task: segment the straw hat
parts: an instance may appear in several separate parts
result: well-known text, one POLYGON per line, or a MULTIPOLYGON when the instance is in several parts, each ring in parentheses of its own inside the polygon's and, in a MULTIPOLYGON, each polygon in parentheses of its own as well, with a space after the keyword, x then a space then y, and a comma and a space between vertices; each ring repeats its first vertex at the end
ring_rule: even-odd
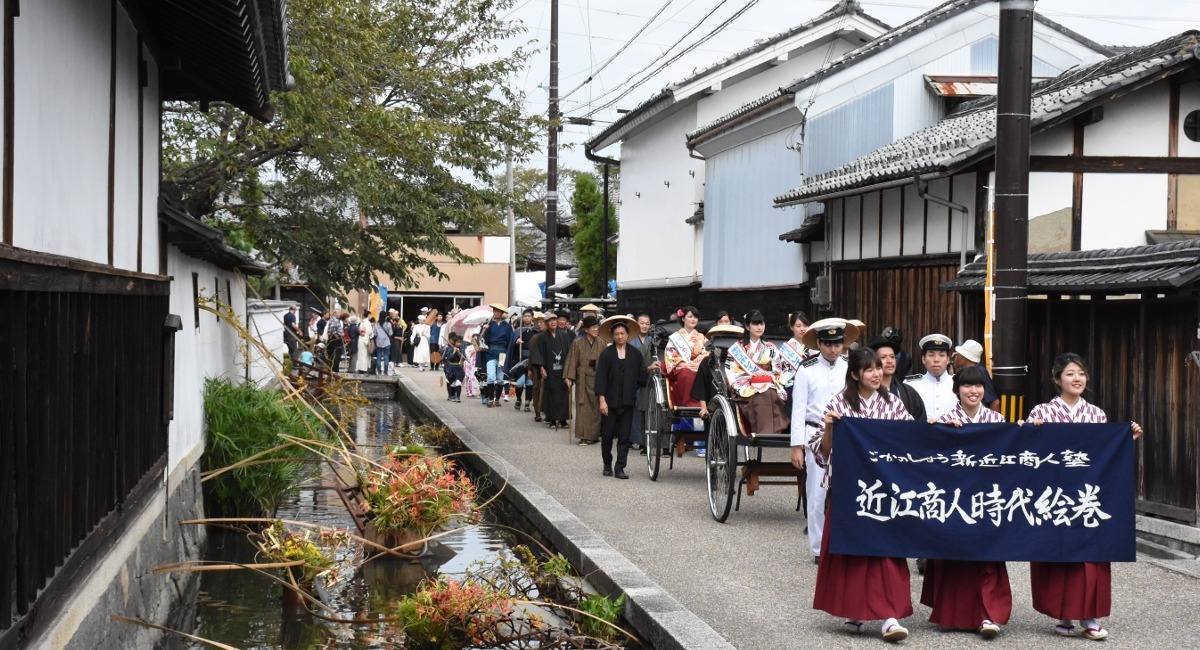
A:
POLYGON ((492 303, 488 305, 494 310, 498 310, 503 312, 507 312, 508 308, 507 306, 500 303, 492 303))
MULTIPOLYGON (((855 319, 847 319, 847 323, 854 326, 858 329, 858 333, 857 340, 864 340, 868 334, 866 324, 859 320, 855 319)), ((848 341, 846 345, 850 345, 848 341)))
POLYGON ((802 338, 802 343, 809 348, 817 348, 820 342, 843 342, 847 346, 859 338, 860 331, 858 326, 840 318, 828 318, 812 323, 802 338))
POLYGON ((589 303, 580 308, 580 312, 586 312, 590 311, 597 312, 601 312, 603 311, 600 307, 593 304, 589 303))
POLYGON ((546 317, 544 313, 539 311, 534 311, 533 316, 534 320, 545 320, 546 317))
POLYGON ((741 337, 745 331, 743 327, 731 324, 722 324, 718 325, 715 325, 708 330, 708 338, 714 338, 723 335, 741 337))
POLYGON ((618 323, 622 323, 627 327, 627 331, 631 333, 639 331, 636 320, 627 316, 621 315, 615 315, 605 319, 601 322, 598 337, 611 343, 612 339, 612 327, 618 323))

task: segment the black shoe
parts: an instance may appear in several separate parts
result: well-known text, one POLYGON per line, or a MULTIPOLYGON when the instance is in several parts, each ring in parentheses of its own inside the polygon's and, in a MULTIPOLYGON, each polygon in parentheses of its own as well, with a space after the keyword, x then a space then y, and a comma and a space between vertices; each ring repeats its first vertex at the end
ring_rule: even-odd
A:
POLYGON ((813 556, 813 564, 815 565, 819 565, 820 557, 821 556, 813 556))
POLYGON ((537 413, 536 415, 535 413, 534 421, 535 423, 539 423, 543 421, 542 415, 541 413, 537 413))
POLYGON ((528 412, 527 413, 531 411, 530 404, 528 403, 526 403, 524 407, 524 412, 528 412))
POLYGON ((514 407, 516 411, 521 411, 522 409, 522 405, 521 400, 517 400, 514 407))
POLYGON ((608 477, 610 477, 614 475, 612 470, 610 469, 604 469, 603 472, 603 476, 608 477))
POLYGON ((643 448, 639 450, 639 455, 644 456, 648 455, 648 451, 647 449, 643 447, 643 448))
POLYGON ((926 569, 926 559, 922 558, 918 558, 916 561, 916 565, 917 569, 919 575, 925 575, 926 569))
POLYGON ((627 479, 630 477, 622 470, 615 470, 614 476, 618 479, 627 479))

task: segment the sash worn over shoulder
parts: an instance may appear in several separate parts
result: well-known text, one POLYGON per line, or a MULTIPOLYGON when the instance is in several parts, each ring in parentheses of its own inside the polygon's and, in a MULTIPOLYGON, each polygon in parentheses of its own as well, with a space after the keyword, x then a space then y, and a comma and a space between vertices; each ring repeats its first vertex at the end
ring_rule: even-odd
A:
POLYGON ((804 359, 792 345, 790 340, 777 347, 780 353, 790 367, 792 371, 799 371, 804 359))
POLYGON ((691 360, 692 352, 692 347, 690 341, 682 334, 683 330, 679 330, 669 336, 669 340, 675 347, 681 356, 686 355, 687 362, 691 360))
POLYGON ((761 367, 753 361, 745 350, 739 341, 729 348, 729 353, 745 372, 752 375, 765 373, 761 367))

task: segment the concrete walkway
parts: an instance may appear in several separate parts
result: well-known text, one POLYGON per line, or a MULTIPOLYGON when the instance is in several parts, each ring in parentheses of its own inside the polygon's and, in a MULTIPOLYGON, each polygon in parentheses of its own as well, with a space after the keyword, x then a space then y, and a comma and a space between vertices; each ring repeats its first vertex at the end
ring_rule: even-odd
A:
MULTIPOLYGON (((565 431, 552 431, 532 421, 532 414, 515 412, 510 402, 497 409, 484 409, 477 400, 449 403, 438 372, 403 371, 417 388, 417 397, 446 409, 477 437, 544 490, 734 646, 746 650, 823 647, 882 646, 877 623, 859 638, 841 632, 841 621, 811 608, 816 572, 807 551, 803 513, 795 512, 795 492, 790 488, 766 486, 754 497, 743 497, 741 510, 733 512, 725 524, 715 523, 709 512, 703 462, 694 456, 677 459, 673 471, 664 466, 657 483, 648 480, 643 456, 631 455, 628 481, 602 477, 599 445, 584 447, 568 444, 565 431)), ((1141 561, 1114 565, 1113 616, 1103 622, 1110 632, 1107 647, 1196 647, 1199 630, 1200 581, 1141 561)), ((1053 622, 1030 607, 1027 564, 1009 564, 1014 597, 1013 617, 996 642, 1008 648, 1087 644, 1084 639, 1060 639, 1053 634, 1053 622)), ((914 615, 903 622, 913 635, 903 645, 925 648, 953 648, 987 643, 973 633, 943 631, 928 622, 929 609, 919 604, 921 580, 912 566, 914 615)))

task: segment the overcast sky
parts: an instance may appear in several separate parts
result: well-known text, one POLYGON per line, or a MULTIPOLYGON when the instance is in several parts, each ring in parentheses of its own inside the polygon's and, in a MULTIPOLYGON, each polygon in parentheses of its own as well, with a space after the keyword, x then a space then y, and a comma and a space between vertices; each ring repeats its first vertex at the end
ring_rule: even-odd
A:
MULTIPOLYGON (((683 38, 666 58, 690 46, 750 4, 749 8, 710 39, 656 74, 611 106, 593 115, 599 122, 593 127, 567 125, 559 140, 576 146, 562 154, 559 164, 581 169, 588 167, 581 145, 618 116, 616 109, 632 109, 666 86, 770 36, 815 17, 835 4, 835 0, 610 0, 559 0, 560 85, 565 115, 584 115, 628 90, 627 80, 647 77, 636 73, 683 38), (665 8, 646 30, 588 84, 582 84, 592 72, 616 52, 665 4, 665 8), (683 36, 712 10, 712 14, 687 37, 683 36)), ((1144 45, 1191 28, 1200 28, 1200 2, 1169 0, 1039 0, 1036 11, 1096 41, 1110 45, 1144 45)), ((526 112, 545 115, 548 101, 550 0, 517 0, 507 19, 520 22, 527 31, 519 40, 539 49, 516 81, 526 94, 526 112)), ((942 3, 938 0, 859 0, 865 12, 895 27, 942 3)), ((545 168, 546 161, 544 151, 525 164, 545 168)), ((617 148, 605 152, 615 156, 617 148)))

